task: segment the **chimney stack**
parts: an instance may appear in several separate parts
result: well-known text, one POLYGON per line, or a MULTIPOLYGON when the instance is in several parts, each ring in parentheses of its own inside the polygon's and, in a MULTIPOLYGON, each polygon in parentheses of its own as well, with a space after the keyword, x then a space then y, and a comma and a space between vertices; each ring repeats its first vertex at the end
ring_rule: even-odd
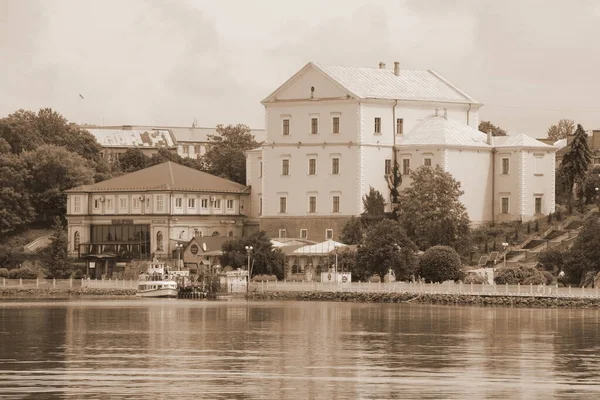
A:
POLYGON ((384 62, 380 62, 379 65, 379 69, 385 69, 385 64, 384 62))
POLYGON ((435 116, 439 116, 439 108, 435 108, 435 116))
POLYGON ((444 114, 443 117, 444 115, 444 119, 447 119, 447 108, 444 108, 444 114))
POLYGON ((490 130, 492 129, 488 130, 487 135, 487 144, 492 145, 493 143, 492 134, 492 130, 490 130))
POLYGON ((394 62, 394 74, 397 76, 399 76, 400 71, 400 67, 399 62, 394 62))

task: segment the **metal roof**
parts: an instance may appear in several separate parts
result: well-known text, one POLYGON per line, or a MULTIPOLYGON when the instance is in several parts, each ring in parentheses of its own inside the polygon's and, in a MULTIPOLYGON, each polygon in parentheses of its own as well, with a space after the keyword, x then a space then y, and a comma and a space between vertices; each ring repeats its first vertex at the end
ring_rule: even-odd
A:
POLYGON ((96 139, 101 146, 106 147, 147 147, 151 148, 162 147, 176 147, 176 143, 170 131, 166 129, 155 130, 149 129, 133 129, 129 130, 119 129, 108 129, 86 128, 96 139))
POLYGON ((557 150, 557 146, 546 144, 530 136, 523 134, 513 134, 515 135, 501 136, 494 137, 494 147, 519 147, 536 148, 552 150, 557 150))
POLYGON ((430 115, 419 123, 410 131, 397 140, 397 145, 446 145, 467 146, 486 147, 493 148, 487 142, 487 135, 467 125, 440 115, 430 115))

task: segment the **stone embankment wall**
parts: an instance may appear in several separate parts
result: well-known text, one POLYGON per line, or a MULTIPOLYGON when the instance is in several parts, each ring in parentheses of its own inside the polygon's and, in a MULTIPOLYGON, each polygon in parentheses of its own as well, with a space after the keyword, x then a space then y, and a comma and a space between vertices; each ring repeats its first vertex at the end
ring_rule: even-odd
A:
POLYGON ((396 293, 342 292, 302 292, 282 291, 280 292, 252 292, 248 294, 248 298, 254 300, 282 300, 315 301, 367 302, 386 303, 420 303, 454 305, 499 306, 550 308, 600 308, 600 298, 584 298, 529 295, 511 295, 464 294, 408 293, 410 292, 396 293))
POLYGON ((32 288, 10 287, 0 287, 0 297, 17 297, 21 298, 52 297, 77 296, 135 296, 137 290, 132 288, 69 288, 65 289, 61 288, 32 288))

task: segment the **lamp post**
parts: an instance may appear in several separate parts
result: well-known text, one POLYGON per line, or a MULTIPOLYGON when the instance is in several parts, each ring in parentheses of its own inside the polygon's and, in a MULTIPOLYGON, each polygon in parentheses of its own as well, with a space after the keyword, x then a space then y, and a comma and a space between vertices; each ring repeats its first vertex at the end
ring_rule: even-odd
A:
POLYGON ((177 250, 178 254, 178 258, 177 269, 180 270, 181 270, 181 266, 180 268, 181 262, 181 252, 184 246, 182 243, 177 243, 175 246, 175 247, 177 250))
POLYGON ((506 267, 506 251, 509 245, 507 242, 503 242, 502 245, 504 250, 503 267, 506 267))
POLYGON ((600 210, 600 189, 599 187, 595 187, 596 197, 596 201, 598 209, 600 210))
POLYGON ((250 265, 251 253, 253 249, 253 247, 251 246, 245 246, 245 248, 247 252, 247 268, 248 272, 247 283, 247 294, 248 292, 249 284, 251 272, 250 269, 250 265))

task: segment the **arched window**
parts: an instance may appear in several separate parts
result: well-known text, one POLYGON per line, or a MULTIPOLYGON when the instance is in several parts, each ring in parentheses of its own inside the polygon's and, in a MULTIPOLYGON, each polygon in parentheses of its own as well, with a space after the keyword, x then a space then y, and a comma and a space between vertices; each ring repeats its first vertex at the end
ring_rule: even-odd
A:
POLYGON ((156 241, 157 239, 157 251, 163 251, 163 236, 162 231, 158 231, 157 234, 156 241))
POLYGON ((80 241, 80 234, 77 230, 74 234, 74 238, 73 243, 74 243, 74 247, 73 247, 75 251, 77 251, 79 247, 80 241))
POLYGON ((213 237, 218 236, 220 236, 220 233, 218 231, 214 231, 212 235, 213 237))
POLYGON ((300 265, 296 264, 295 263, 292 267, 292 272, 293 274, 297 274, 302 272, 301 269, 300 265))
POLYGON ((316 274, 320 276, 323 271, 323 266, 322 264, 318 264, 316 268, 316 274))
POLYGON ((233 237, 233 231, 229 231, 228 235, 229 237, 233 237))

